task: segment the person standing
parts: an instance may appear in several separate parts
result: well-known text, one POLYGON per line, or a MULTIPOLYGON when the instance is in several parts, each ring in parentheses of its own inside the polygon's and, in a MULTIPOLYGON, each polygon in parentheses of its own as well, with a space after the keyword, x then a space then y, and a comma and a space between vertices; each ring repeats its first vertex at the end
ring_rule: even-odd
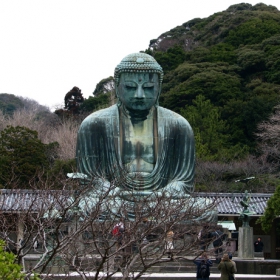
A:
POLYGON ((234 276, 235 271, 233 262, 231 261, 230 260, 228 254, 224 254, 222 259, 218 266, 218 268, 221 273, 220 280, 229 280, 230 278, 229 279, 230 275, 232 278, 230 279, 235 279, 234 276))
POLYGON ((193 261, 197 266, 197 271, 196 276, 197 280, 209 280, 210 272, 210 266, 214 265, 210 259, 209 260, 206 253, 204 252, 199 258, 193 261))
MULTIPOLYGON (((229 258, 232 263, 233 263, 234 267, 234 273, 237 273, 237 269, 235 261, 232 260, 232 254, 230 253, 228 253, 229 258)), ((235 277, 235 276, 234 275, 234 277, 235 277)))
POLYGON ((263 248, 264 246, 263 242, 262 242, 260 237, 259 236, 256 242, 254 242, 254 251, 257 252, 263 252, 263 248))
POLYGON ((167 232, 166 237, 166 238, 165 242, 166 240, 165 249, 167 250, 168 258, 171 258, 169 259, 173 260, 173 254, 172 250, 174 249, 173 241, 174 233, 171 229, 167 232))
POLYGON ((116 238, 117 244, 117 248, 120 248, 122 246, 123 242, 124 225, 124 223, 123 219, 120 219, 120 220, 114 227, 112 231, 112 235, 116 238))

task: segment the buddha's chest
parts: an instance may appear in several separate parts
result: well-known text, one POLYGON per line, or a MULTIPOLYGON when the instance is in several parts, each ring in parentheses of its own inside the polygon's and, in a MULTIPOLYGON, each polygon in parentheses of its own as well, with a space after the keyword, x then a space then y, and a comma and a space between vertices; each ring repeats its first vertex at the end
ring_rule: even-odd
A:
POLYGON ((148 119, 137 124, 133 125, 129 119, 122 119, 122 128, 120 132, 121 144, 121 154, 123 162, 131 172, 151 172, 154 168, 155 163, 156 159, 155 146, 155 137, 154 132, 155 128, 155 124, 152 118, 148 118, 148 119))

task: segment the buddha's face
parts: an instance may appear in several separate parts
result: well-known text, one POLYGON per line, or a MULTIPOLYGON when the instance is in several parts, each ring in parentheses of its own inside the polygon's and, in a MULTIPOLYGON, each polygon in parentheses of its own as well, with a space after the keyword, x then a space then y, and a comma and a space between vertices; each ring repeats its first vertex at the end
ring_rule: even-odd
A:
POLYGON ((118 87, 118 94, 121 101, 124 106, 129 110, 139 111, 140 110, 147 110, 151 109, 153 105, 155 105, 159 92, 159 78, 157 74, 153 73, 122 73, 120 77, 120 81, 118 87))

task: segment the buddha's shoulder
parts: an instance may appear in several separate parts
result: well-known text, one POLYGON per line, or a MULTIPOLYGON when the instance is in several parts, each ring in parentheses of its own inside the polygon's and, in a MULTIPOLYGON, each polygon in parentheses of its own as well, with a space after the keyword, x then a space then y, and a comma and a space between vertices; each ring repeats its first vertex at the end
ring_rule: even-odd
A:
POLYGON ((158 109, 158 117, 164 119, 168 119, 171 121, 169 122, 174 122, 181 126, 186 126, 190 127, 189 122, 183 117, 179 114, 175 112, 165 108, 159 106, 158 109))

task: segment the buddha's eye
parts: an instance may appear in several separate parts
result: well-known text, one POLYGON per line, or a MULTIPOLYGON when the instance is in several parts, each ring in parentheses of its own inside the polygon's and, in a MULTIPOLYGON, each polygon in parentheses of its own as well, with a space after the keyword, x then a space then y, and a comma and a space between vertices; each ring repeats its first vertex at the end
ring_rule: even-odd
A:
POLYGON ((137 87, 137 85, 136 84, 131 82, 127 82, 126 84, 125 82, 125 87, 128 89, 136 89, 137 87))
POLYGON ((154 83, 145 83, 144 85, 143 83, 143 88, 154 88, 154 83))

